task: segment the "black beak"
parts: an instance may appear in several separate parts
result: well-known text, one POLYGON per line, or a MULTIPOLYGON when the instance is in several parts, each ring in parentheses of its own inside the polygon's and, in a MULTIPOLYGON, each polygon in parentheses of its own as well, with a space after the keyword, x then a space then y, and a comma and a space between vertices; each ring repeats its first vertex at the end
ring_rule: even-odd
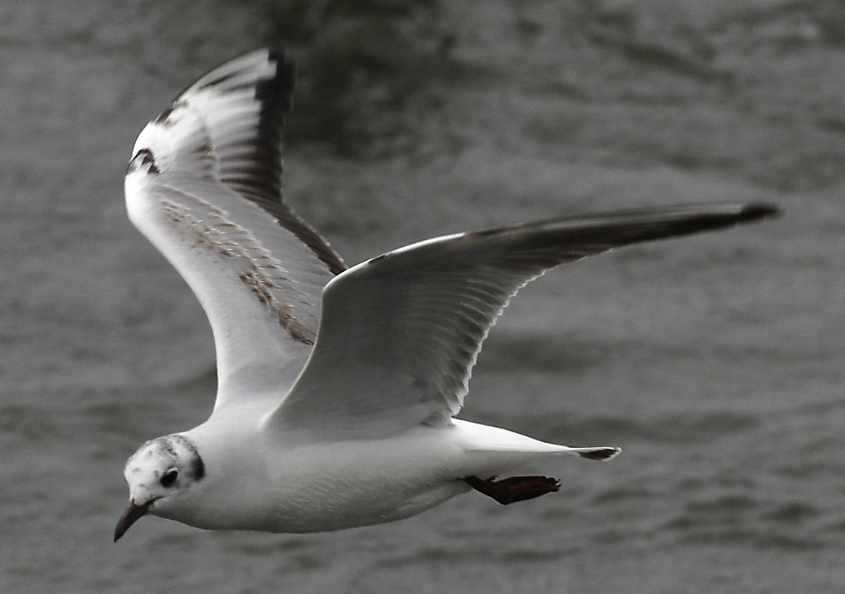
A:
POLYGON ((130 500, 130 504, 118 521, 115 528, 114 535, 114 542, 117 542, 130 527, 139 519, 146 514, 152 501, 139 505, 130 500))

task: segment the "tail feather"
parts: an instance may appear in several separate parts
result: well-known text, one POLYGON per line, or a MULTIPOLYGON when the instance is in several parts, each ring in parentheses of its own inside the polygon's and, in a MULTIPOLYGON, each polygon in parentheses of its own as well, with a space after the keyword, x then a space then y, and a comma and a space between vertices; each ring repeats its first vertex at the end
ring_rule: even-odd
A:
POLYGON ((587 459, 601 461, 607 461, 617 456, 622 450, 618 447, 581 447, 579 448, 570 448, 569 451, 587 459))

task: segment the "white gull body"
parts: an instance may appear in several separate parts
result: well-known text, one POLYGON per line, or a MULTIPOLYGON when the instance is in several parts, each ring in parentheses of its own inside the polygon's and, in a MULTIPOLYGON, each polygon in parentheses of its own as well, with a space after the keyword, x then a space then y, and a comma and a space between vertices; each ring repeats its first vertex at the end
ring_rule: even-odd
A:
POLYGON ((391 521, 416 514, 471 488, 466 478, 500 475, 539 457, 570 453, 593 459, 610 459, 619 449, 610 447, 572 448, 457 419, 482 342, 510 298, 525 284, 557 265, 628 244, 703 231, 755 220, 776 212, 764 204, 714 204, 647 209, 556 219, 479 232, 457 234, 415 243, 348 268, 327 242, 281 200, 281 135, 293 88, 293 66, 281 51, 259 50, 219 66, 192 85, 141 132, 134 146, 125 184, 128 213, 133 223, 168 258, 192 288, 208 316, 214 334, 219 388, 211 417, 194 429, 148 441, 128 460, 124 474, 130 489, 130 506, 115 530, 117 540, 140 515, 150 513, 202 528, 295 532, 323 531, 391 521))

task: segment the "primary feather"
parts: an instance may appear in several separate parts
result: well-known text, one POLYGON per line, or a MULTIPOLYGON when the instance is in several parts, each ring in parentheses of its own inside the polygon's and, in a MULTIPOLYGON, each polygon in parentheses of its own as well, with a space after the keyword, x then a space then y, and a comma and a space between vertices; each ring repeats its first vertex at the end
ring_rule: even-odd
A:
POLYGON ((294 81, 294 67, 281 51, 260 50, 229 62, 202 77, 143 129, 134 146, 125 184, 129 217, 187 280, 208 315, 214 333, 219 385, 216 407, 239 397, 229 386, 247 386, 252 394, 283 393, 294 380, 310 352, 319 325, 321 292, 328 280, 346 268, 336 251, 282 201, 281 188, 283 122, 290 107, 294 81))

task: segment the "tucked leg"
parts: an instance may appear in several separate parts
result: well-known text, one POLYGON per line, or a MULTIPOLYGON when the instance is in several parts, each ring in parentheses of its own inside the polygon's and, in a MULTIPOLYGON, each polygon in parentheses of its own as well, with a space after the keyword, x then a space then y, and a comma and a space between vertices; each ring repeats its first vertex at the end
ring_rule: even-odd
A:
POLYGON ((503 505, 507 505, 514 502, 532 499, 551 492, 557 492, 560 488, 560 481, 554 477, 536 476, 517 476, 495 481, 495 477, 487 479, 482 479, 472 476, 463 478, 472 488, 492 498, 503 505))

